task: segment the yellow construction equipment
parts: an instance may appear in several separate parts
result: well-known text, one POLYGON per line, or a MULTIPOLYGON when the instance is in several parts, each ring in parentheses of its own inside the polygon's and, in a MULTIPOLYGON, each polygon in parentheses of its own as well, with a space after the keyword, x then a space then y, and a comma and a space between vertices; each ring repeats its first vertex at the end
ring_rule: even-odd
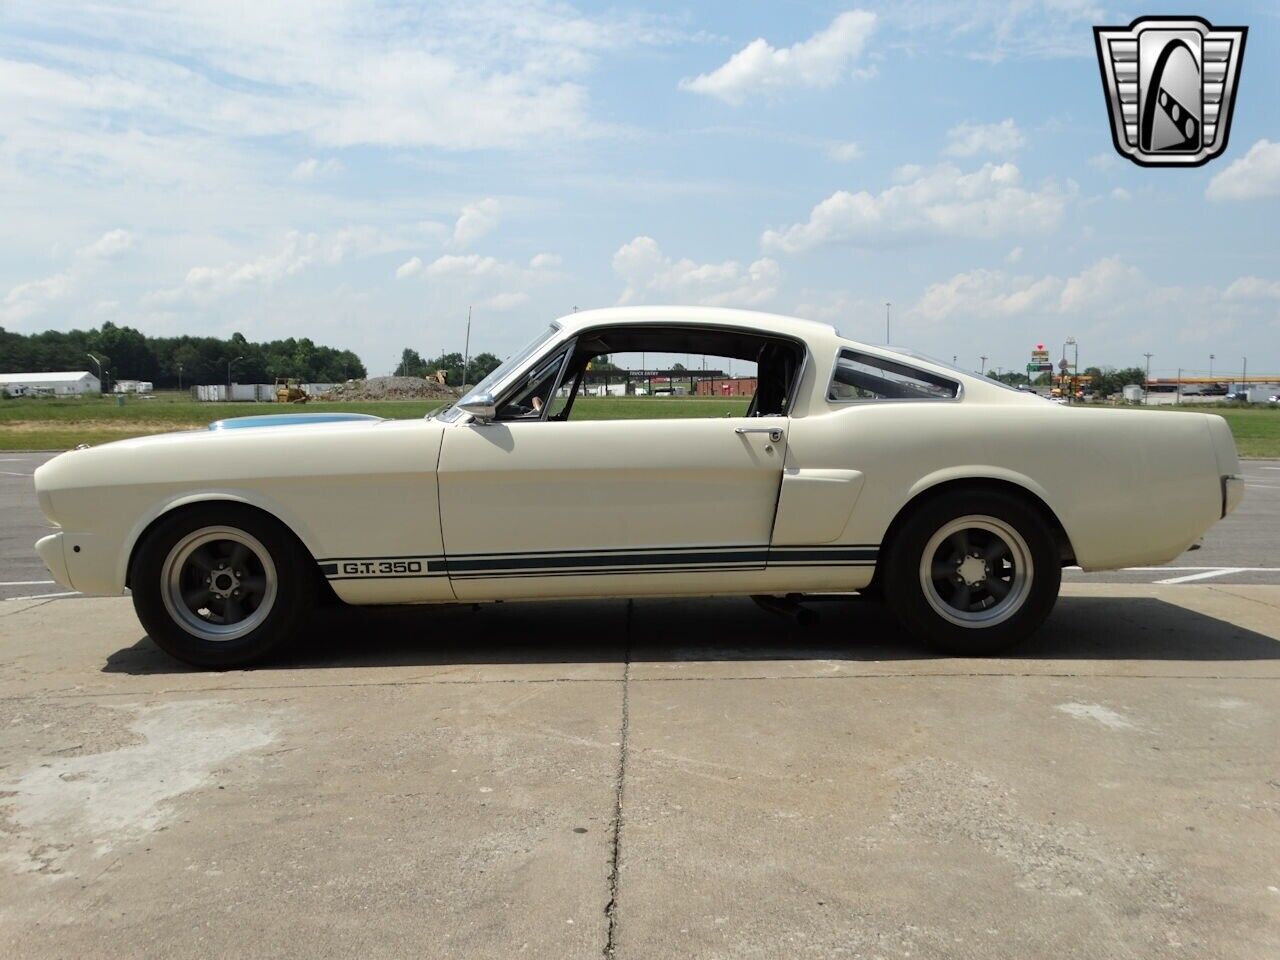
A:
POLYGON ((308 395, 296 379, 290 378, 276 378, 275 393, 276 402, 283 403, 306 403, 309 399, 308 395))

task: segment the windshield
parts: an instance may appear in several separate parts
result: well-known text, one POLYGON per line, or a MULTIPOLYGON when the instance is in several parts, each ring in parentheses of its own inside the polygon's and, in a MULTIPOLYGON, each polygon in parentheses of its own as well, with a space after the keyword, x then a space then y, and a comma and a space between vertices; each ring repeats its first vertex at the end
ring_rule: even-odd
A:
POLYGON ((459 404, 485 393, 489 393, 512 373, 524 364, 550 340, 560 332, 559 324, 552 323, 549 328, 541 333, 522 349, 508 358, 459 400, 438 414, 440 419, 451 421, 460 414, 459 404))

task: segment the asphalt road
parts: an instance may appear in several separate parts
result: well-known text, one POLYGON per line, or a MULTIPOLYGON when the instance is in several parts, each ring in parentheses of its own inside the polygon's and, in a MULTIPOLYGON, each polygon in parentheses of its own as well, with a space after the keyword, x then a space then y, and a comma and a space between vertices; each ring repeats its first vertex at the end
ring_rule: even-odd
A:
MULTIPOLYGON (((1246 496, 1239 510, 1210 530, 1200 550, 1190 551, 1168 566, 1101 573, 1087 573, 1068 569, 1063 580, 1076 583, 1097 582, 1143 583, 1196 582, 1280 584, 1280 461, 1245 461, 1246 496)), ((38 509, 31 478, 37 466, 54 456, 50 453, 0 453, 0 556, 0 599, 65 594, 61 587, 51 581, 31 546, 49 527, 38 509)))

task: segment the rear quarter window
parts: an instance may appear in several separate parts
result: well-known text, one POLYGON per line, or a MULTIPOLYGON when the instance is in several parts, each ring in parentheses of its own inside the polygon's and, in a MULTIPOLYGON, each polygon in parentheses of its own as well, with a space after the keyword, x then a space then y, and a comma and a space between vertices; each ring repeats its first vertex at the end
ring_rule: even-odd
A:
POLYGON ((957 381, 892 360, 843 348, 839 354, 828 392, 828 400, 839 402, 890 400, 953 400, 959 396, 960 385, 957 381))

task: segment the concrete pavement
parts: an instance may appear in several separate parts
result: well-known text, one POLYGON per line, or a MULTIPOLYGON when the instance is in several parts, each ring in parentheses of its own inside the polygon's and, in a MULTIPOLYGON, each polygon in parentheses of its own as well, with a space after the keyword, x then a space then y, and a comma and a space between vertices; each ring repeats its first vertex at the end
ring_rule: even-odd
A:
POLYGON ((338 612, 299 650, 260 670, 197 674, 168 659, 144 638, 127 600, 0 601, 0 946, 13 956, 574 957, 1272 957, 1280 953, 1280 588, 1265 586, 1069 585, 1049 626, 1013 658, 933 659, 899 636, 876 604, 823 603, 819 625, 804 628, 737 600, 616 602, 338 612))

